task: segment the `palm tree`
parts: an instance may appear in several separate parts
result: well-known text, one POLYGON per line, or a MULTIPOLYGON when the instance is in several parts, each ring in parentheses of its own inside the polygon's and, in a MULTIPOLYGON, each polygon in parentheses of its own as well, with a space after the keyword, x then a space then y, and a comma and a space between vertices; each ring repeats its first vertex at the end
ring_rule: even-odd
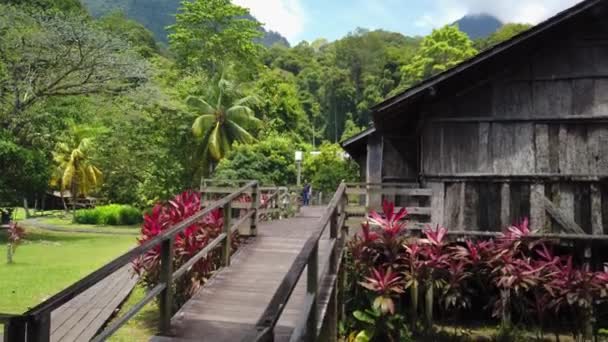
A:
POLYGON ((240 97, 236 86, 222 77, 216 86, 211 90, 207 100, 200 97, 188 97, 186 103, 197 111, 198 116, 192 126, 192 131, 195 137, 200 140, 202 150, 203 174, 208 175, 210 163, 218 162, 231 150, 232 144, 236 141, 242 143, 252 143, 255 139, 250 132, 259 127, 261 121, 255 117, 254 113, 250 106, 258 100, 253 96, 240 97))
MULTIPOLYGON (((90 157, 91 139, 79 137, 80 133, 75 135, 70 143, 60 142, 56 145, 56 149, 53 153, 53 158, 57 166, 50 185, 60 186, 63 201, 63 193, 66 189, 70 189, 72 200, 72 208, 75 213, 76 202, 76 198, 81 195, 85 196, 91 191, 101 185, 102 181, 102 173, 96 166, 92 164, 90 157)), ((67 212, 67 207, 64 200, 64 207, 67 212)))

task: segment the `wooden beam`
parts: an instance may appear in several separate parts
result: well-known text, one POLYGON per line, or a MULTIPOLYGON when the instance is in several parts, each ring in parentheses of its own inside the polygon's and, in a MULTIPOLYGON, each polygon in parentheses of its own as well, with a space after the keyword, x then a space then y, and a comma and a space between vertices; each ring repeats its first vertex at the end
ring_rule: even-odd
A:
POLYGON ((553 219, 569 233, 580 234, 585 234, 584 230, 570 217, 566 215, 552 202, 544 195, 542 199, 545 209, 553 219))
POLYGON ((480 117, 460 117, 440 118, 432 119, 431 122, 436 123, 479 123, 483 122, 496 123, 514 123, 523 122, 546 123, 577 123, 581 122, 590 123, 604 123, 608 122, 608 115, 581 115, 565 117, 554 117, 539 115, 537 116, 530 116, 517 118, 511 117, 494 117, 490 116, 480 117))

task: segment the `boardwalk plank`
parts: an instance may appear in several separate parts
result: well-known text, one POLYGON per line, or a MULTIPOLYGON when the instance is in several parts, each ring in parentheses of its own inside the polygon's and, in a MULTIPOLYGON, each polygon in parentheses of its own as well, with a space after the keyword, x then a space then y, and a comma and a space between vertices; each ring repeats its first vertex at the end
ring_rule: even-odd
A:
MULTIPOLYGON (((255 336, 255 325, 304 244, 316 228, 317 221, 322 216, 324 208, 314 207, 305 207, 298 217, 285 220, 260 223, 258 227, 258 236, 244 244, 233 258, 230 267, 219 271, 192 299, 185 304, 172 320, 172 326, 175 334, 173 338, 156 337, 151 340, 158 342, 173 341, 241 341, 255 336)), ((306 271, 304 271, 278 323, 276 330, 276 341, 287 341, 300 315, 306 292, 306 271)), ((319 246, 319 262, 321 272, 329 257, 329 247, 328 234, 324 234, 319 246)), ((324 307, 330 295, 322 291, 319 298, 320 308, 324 307)))

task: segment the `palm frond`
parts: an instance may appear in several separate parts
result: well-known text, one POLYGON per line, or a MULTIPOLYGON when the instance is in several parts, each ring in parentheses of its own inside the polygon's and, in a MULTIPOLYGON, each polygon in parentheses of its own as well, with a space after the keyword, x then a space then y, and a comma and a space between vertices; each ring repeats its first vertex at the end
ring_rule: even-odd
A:
POLYGON ((231 121, 227 121, 226 124, 227 127, 230 132, 230 134, 233 138, 235 140, 239 142, 248 144, 252 143, 256 140, 255 139, 252 135, 243 128, 236 123, 231 121))
POLYGON ((253 115, 253 111, 248 107, 244 106, 233 106, 226 111, 226 116, 229 121, 232 121, 241 126, 245 128, 250 129, 259 128, 261 124, 261 120, 257 118, 253 115))
POLYGON ((195 109, 199 112, 197 113, 203 115, 208 114, 213 114, 216 110, 214 107, 204 100, 198 97, 190 96, 186 99, 186 104, 190 107, 195 109))
POLYGON ((221 128, 220 123, 216 123, 214 128, 209 137, 208 149, 211 157, 217 161, 222 158, 221 145, 222 145, 221 138, 221 128))
POLYGON ((213 126, 216 121, 215 115, 206 114, 198 117, 194 122, 192 126, 192 131, 195 137, 199 138, 204 136, 213 126))
POLYGON ((260 100, 257 96, 253 95, 250 95, 235 101, 233 104, 233 106, 247 106, 259 104, 260 100))

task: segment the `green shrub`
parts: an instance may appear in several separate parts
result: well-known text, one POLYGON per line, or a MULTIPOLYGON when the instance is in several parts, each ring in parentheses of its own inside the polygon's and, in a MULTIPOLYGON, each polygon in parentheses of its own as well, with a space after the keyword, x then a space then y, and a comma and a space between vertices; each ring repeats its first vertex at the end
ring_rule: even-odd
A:
POLYGON ((112 205, 101 206, 91 209, 77 210, 75 217, 75 222, 82 224, 114 225, 134 225, 142 222, 142 213, 138 209, 128 205, 110 204, 112 205))

